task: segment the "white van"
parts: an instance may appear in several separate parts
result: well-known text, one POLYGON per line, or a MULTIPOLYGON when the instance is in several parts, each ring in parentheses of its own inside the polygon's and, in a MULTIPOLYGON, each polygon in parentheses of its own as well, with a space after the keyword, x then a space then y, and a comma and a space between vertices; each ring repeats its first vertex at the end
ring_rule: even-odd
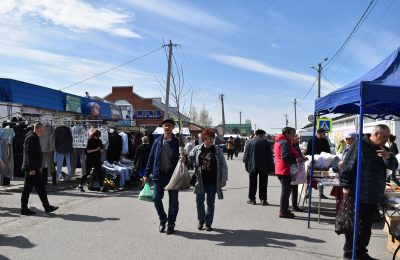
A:
MULTIPOLYGON (((300 137, 300 145, 304 147, 305 148, 307 148, 307 145, 309 141, 312 141, 313 136, 313 132, 311 131, 309 131, 302 129, 298 130, 297 131, 297 135, 301 136, 300 137)), ((334 143, 333 145, 332 143, 328 137, 327 138, 328 142, 331 149, 331 153, 332 155, 336 155, 336 151, 334 143)))

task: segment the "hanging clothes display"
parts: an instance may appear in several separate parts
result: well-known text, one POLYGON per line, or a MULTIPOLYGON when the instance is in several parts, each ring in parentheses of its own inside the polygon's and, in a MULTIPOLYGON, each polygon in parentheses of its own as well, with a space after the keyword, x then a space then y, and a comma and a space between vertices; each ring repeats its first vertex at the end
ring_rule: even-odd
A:
POLYGON ((119 161, 120 157, 121 157, 122 147, 122 138, 118 133, 114 132, 108 134, 109 139, 109 143, 107 151, 107 161, 111 163, 119 161))
POLYGON ((119 135, 122 137, 122 154, 124 155, 128 154, 129 151, 128 136, 126 133, 122 132, 121 131, 119 135))
POLYGON ((10 128, 6 129, 0 128, 0 185, 8 185, 10 184, 10 180, 14 175, 14 168, 13 147, 13 139, 15 135, 14 129, 10 128))
POLYGON ((75 126, 71 127, 71 131, 73 139, 73 147, 71 163, 71 175, 74 176, 76 171, 78 160, 80 161, 81 171, 82 176, 86 175, 86 154, 85 149, 87 145, 88 137, 87 131, 85 127, 80 125, 75 126))
POLYGON ((72 133, 70 128, 65 126, 60 126, 55 129, 54 133, 55 143, 55 159, 57 166, 57 175, 60 179, 62 176, 62 172, 61 172, 63 164, 64 158, 65 158, 67 165, 67 178, 71 178, 71 154, 73 147, 73 142, 72 133))
POLYGON ((13 149, 13 158, 14 162, 11 170, 11 167, 9 171, 13 173, 13 177, 24 177, 24 174, 21 169, 22 164, 23 160, 23 145, 25 137, 24 133, 24 129, 26 126, 23 122, 19 122, 17 118, 14 117, 11 122, 9 122, 3 123, 3 127, 4 127, 8 126, 14 130, 15 135, 12 141, 13 149))
POLYGON ((53 133, 55 129, 53 126, 47 124, 44 126, 44 130, 43 135, 39 137, 43 156, 42 169, 42 170, 46 168, 48 173, 55 174, 54 155, 55 146, 55 142, 53 133))

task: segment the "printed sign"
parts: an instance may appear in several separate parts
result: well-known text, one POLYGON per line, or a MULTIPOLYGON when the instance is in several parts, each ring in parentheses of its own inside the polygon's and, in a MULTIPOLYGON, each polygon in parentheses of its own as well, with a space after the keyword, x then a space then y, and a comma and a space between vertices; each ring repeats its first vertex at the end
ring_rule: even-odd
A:
POLYGON ((312 123, 314 122, 314 115, 309 115, 308 117, 308 121, 312 123))
POLYGON ((161 118, 162 116, 162 112, 159 110, 147 111, 149 110, 144 110, 140 111, 137 111, 136 119, 137 118, 161 118))
POLYGON ((88 134, 86 128, 82 126, 73 126, 75 127, 71 127, 71 129, 73 140, 73 148, 86 148, 87 146, 88 138, 88 134))
POLYGON ((321 128, 325 129, 327 133, 331 133, 332 131, 332 119, 328 118, 321 118, 317 119, 317 129, 321 128))
POLYGON ((66 111, 71 112, 81 113, 81 99, 77 97, 70 96, 66 96, 66 111))

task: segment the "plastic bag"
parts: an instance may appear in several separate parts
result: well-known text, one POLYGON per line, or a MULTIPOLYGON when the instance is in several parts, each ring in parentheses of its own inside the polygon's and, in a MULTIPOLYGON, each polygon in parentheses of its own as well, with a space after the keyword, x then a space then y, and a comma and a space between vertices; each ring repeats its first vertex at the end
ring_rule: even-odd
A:
POLYGON ((139 200, 148 201, 153 201, 153 196, 149 183, 145 183, 145 184, 142 190, 139 195, 139 200))
POLYGON ((180 159, 176 167, 168 184, 165 188, 165 190, 182 190, 189 189, 190 187, 191 177, 186 165, 182 162, 182 159, 180 159))
MULTIPOLYGON (((303 162, 292 165, 292 166, 297 168, 297 170, 296 174, 291 174, 291 185, 296 185, 306 183, 308 182, 307 179, 305 168, 305 166, 304 162, 303 162)), ((291 171, 292 173, 292 170, 291 171)))

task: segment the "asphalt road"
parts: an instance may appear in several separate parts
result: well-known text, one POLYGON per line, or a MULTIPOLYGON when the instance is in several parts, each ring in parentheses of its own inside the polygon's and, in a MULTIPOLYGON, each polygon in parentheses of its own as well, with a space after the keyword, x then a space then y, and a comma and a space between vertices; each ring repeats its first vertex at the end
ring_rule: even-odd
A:
MULTIPOLYGON (((334 199, 324 200, 321 225, 316 222, 316 214, 312 214, 313 221, 309 230, 307 226, 307 213, 301 213, 294 219, 278 219, 280 188, 280 184, 276 177, 269 176, 268 199, 270 206, 252 205, 246 204, 248 188, 248 178, 240 157, 228 162, 229 178, 225 193, 225 199, 216 202, 216 207, 213 232, 197 231, 195 196, 192 191, 179 192, 180 208, 176 225, 176 233, 170 236, 158 233, 158 219, 152 203, 138 200, 138 187, 115 193, 80 192, 70 189, 49 193, 50 203, 61 207, 55 214, 45 215, 36 194, 31 195, 30 206, 39 213, 34 217, 19 217, 20 191, 0 191, 0 259, 213 259, 341 259, 344 237, 334 234, 334 199)), ((391 255, 386 250, 387 235, 382 231, 383 222, 374 226, 372 239, 369 247, 371 256, 381 259, 391 259, 391 255)))

